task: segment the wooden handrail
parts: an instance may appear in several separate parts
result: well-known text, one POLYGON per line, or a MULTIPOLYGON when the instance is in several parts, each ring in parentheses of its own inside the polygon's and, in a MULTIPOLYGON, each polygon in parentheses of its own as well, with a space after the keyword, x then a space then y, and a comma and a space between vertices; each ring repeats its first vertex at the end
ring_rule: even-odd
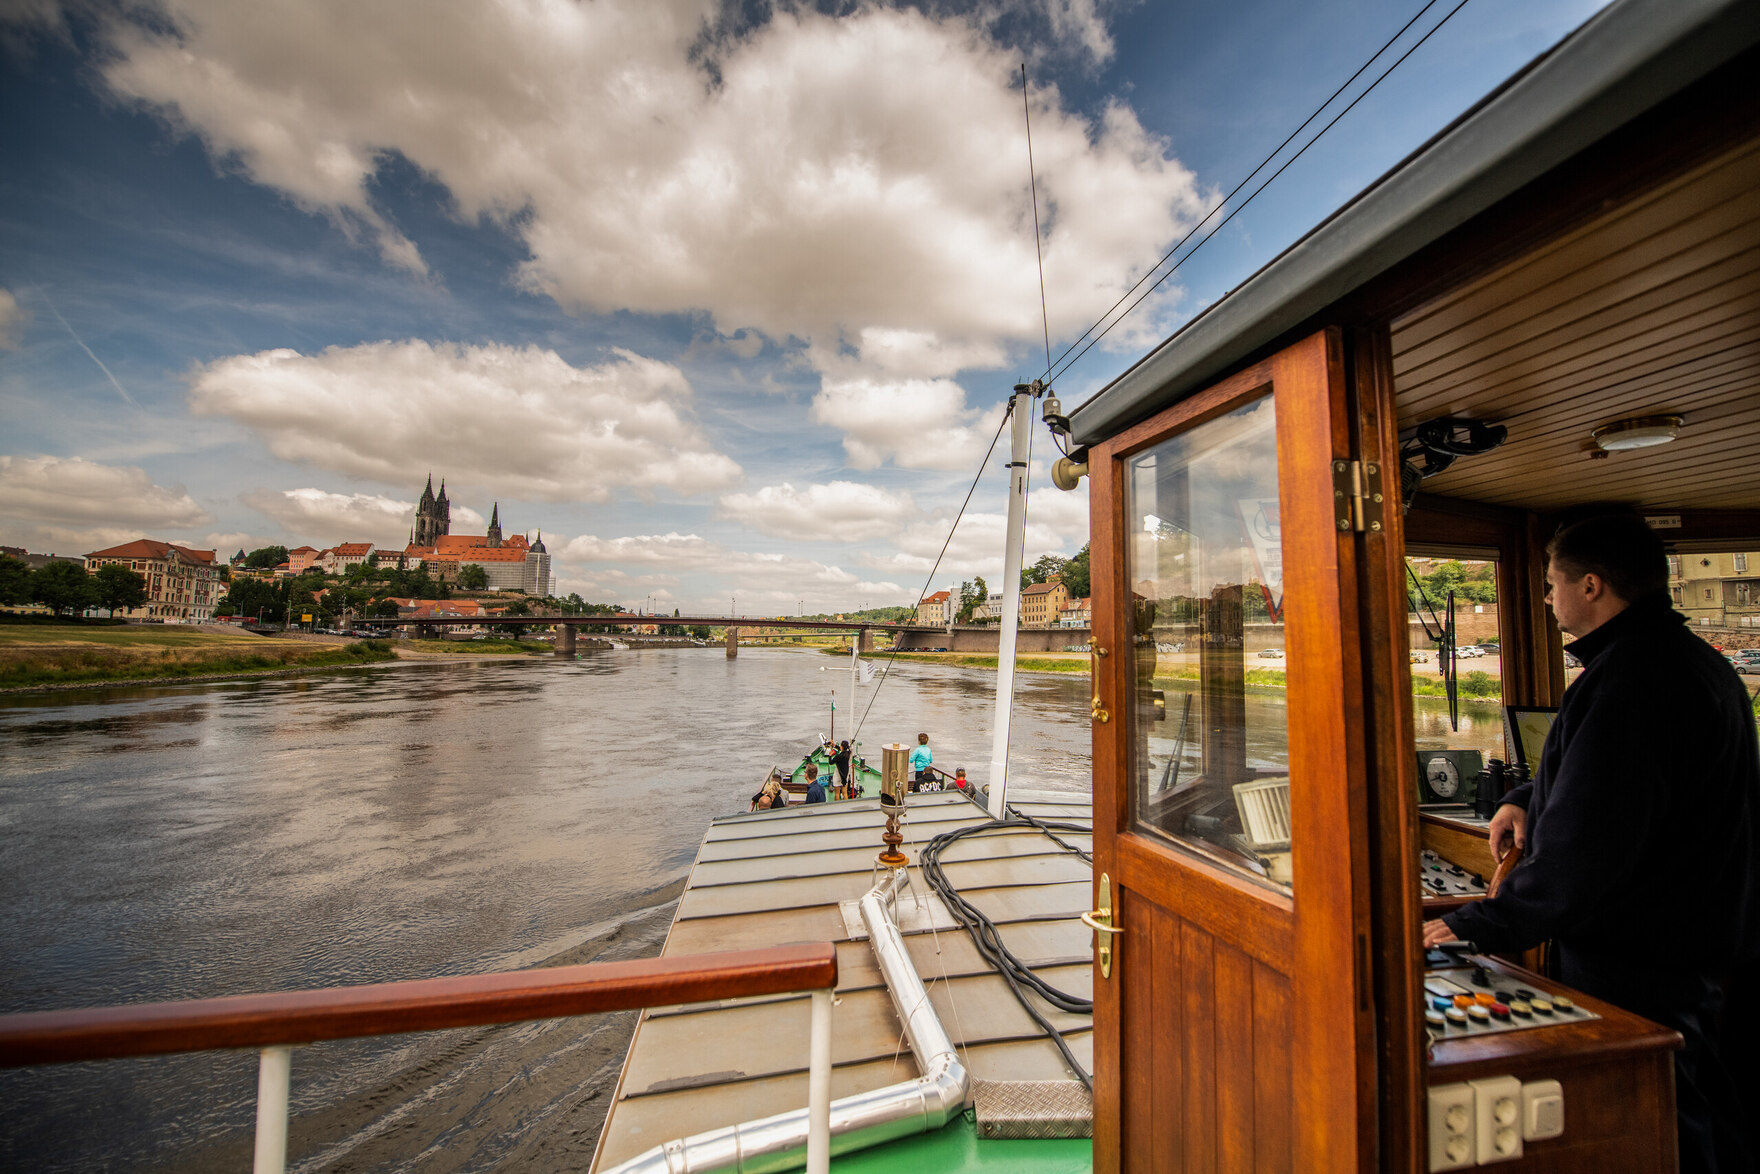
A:
POLYGON ((271 1046, 550 1018, 748 996, 831 989, 837 982, 836 951, 829 941, 731 952, 184 1001, 0 1015, 0 1068, 215 1049, 271 1046))

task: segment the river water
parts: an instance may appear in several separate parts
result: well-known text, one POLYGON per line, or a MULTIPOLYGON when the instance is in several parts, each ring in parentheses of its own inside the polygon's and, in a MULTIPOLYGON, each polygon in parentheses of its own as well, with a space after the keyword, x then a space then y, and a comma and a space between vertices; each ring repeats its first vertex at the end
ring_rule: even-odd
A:
MULTIPOLYGON (((650 955, 660 948, 683 879, 711 817, 742 809, 769 766, 791 763, 830 727, 835 689, 837 737, 850 736, 847 662, 811 652, 743 649, 735 661, 714 648, 606 652, 569 663, 546 660, 415 663, 288 679, 0 698, 0 1010, 16 1011, 293 989, 650 955)), ((623 1057, 630 1015, 320 1045, 295 1052, 291 1170, 584 1169, 623 1057)), ((254 1054, 204 1054, 0 1072, 0 1168, 24 1170, 246 1169, 255 1092, 254 1054)), ((863 686, 856 708, 871 706, 859 737, 877 764, 880 744, 930 732, 937 764, 987 776, 994 673, 899 662, 884 687, 863 686)), ((1012 778, 1016 785, 1087 792, 1089 731, 1085 677, 1031 674, 1018 677, 1012 778)))

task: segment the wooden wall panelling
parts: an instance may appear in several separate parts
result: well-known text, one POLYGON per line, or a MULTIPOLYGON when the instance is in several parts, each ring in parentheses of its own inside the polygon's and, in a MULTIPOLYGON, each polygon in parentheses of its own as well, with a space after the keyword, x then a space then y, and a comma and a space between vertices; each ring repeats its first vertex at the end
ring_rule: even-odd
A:
POLYGON ((1367 754, 1360 722, 1363 693, 1355 535, 1333 523, 1332 461, 1351 456, 1342 332, 1330 327, 1282 350, 1270 359, 1276 406, 1287 643, 1288 704, 1295 905, 1295 947, 1289 974, 1350 977, 1329 1014, 1299 1013, 1293 1019, 1295 1166, 1306 1171, 1356 1171, 1373 1152, 1376 1132, 1375 1052, 1368 945, 1367 754))
MULTIPOLYGON (((1181 978, 1177 996, 1182 1000, 1183 1138, 1184 1169, 1200 1174, 1217 1170, 1218 1142, 1216 1112, 1217 1088, 1216 1019, 1217 997, 1213 952, 1214 939, 1190 922, 1180 918, 1177 947, 1181 978)), ((1241 1144, 1245 1139, 1226 1138, 1228 1145, 1241 1144)), ((1163 998, 1174 994, 1165 990, 1163 998)))
POLYGON ((1270 967, 1255 961, 1253 972, 1254 1042, 1254 1073, 1256 1122, 1254 1160, 1255 1174, 1288 1174, 1293 1168, 1293 1134, 1288 1107, 1291 1103, 1291 1057, 1289 1047, 1292 1010, 1289 978, 1270 967))
MULTIPOLYGON (((1152 1159, 1162 1151, 1152 1130, 1157 1119, 1167 1114, 1156 1112, 1154 1083, 1163 1069, 1163 1053, 1168 1041, 1177 1040, 1177 1024, 1162 1023, 1162 1001, 1155 998, 1155 949, 1156 909, 1127 890, 1115 893, 1115 922, 1125 931, 1116 938, 1115 966, 1111 979, 1101 978, 1097 963, 1093 974, 1096 995, 1109 988, 1129 987, 1129 1005, 1155 1007, 1156 1019, 1148 1032, 1136 1031, 1117 1039, 1116 1062, 1105 1065, 1112 1078, 1118 1080, 1122 1104, 1108 1105, 1101 1095, 1098 1056, 1095 1093, 1096 1127, 1096 1170, 1103 1169, 1099 1159, 1102 1113, 1115 1122, 1122 1118, 1124 1133, 1118 1140, 1131 1159, 1132 1170, 1162 1170, 1152 1159), (1163 1040, 1163 1031, 1171 1027, 1174 1033, 1163 1040), (1139 1059, 1139 1050, 1150 1054, 1139 1059)), ((1107 1146, 1111 1166, 1103 1168, 1117 1169, 1116 1145, 1107 1146)), ((1095 1026, 1098 1032, 1103 1020, 1096 1007, 1095 1026)))
MULTIPOLYGON (((1416 1171, 1422 1142, 1424 1082, 1420 909, 1413 882, 1419 851, 1416 810, 1413 715, 1408 654, 1404 519, 1398 505, 1398 438, 1392 410, 1393 394, 1390 341, 1385 327, 1363 327, 1351 333, 1353 393, 1361 459, 1381 463, 1391 499, 1384 502, 1382 531, 1366 533, 1362 550, 1362 630, 1376 635, 1363 650, 1366 702, 1363 717, 1372 770, 1369 812, 1370 914, 1376 1030, 1378 1044, 1379 1168, 1384 1171, 1416 1171)), ((1507 523, 1497 523, 1495 533, 1507 533, 1507 523)))
POLYGON ((1182 1001, 1177 994, 1184 988, 1179 949, 1180 921, 1159 908, 1154 911, 1152 946, 1154 989, 1160 992, 1152 1017, 1155 1080, 1162 1091, 1159 1105, 1152 1106, 1153 1120, 1150 1131, 1154 1147, 1152 1160, 1143 1165, 1154 1174, 1192 1169, 1185 1163, 1182 1151, 1181 1117, 1174 1107, 1184 1105, 1186 1074, 1181 1055, 1183 1035, 1182 1001))
POLYGON ((1217 1134, 1221 1141, 1216 1169, 1231 1174, 1251 1174, 1257 1142, 1254 1078, 1254 1009, 1253 992, 1254 959, 1222 942, 1213 944, 1214 986, 1217 993, 1215 1023, 1217 1106, 1215 1116, 1217 1134), (1250 1145, 1239 1144, 1244 1139, 1253 1139, 1250 1145))

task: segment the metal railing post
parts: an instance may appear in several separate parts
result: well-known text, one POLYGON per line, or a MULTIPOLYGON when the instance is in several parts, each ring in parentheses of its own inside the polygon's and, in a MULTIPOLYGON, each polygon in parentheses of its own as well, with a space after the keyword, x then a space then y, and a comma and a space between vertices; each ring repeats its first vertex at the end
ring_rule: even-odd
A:
POLYGON ((282 1045, 265 1048, 260 1052, 259 1081, 253 1174, 281 1174, 285 1171, 291 1060, 291 1046, 282 1045))
POLYGON ((809 1068, 809 1129, 807 1143, 806 1174, 828 1174, 830 1153, 831 1014, 833 998, 833 990, 817 990, 812 993, 809 1068))

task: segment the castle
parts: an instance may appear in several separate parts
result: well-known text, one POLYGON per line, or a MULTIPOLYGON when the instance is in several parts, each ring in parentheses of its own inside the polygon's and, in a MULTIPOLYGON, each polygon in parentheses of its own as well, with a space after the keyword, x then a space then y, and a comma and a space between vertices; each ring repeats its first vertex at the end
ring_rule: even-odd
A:
POLYGON ((430 476, 417 506, 414 526, 404 553, 404 566, 426 568, 437 578, 456 582, 460 570, 467 565, 478 565, 485 573, 489 590, 520 590, 533 595, 551 595, 552 589, 549 555, 540 535, 531 543, 520 533, 504 540, 496 502, 485 535, 451 535, 450 530, 450 505, 443 480, 437 497, 430 476))

